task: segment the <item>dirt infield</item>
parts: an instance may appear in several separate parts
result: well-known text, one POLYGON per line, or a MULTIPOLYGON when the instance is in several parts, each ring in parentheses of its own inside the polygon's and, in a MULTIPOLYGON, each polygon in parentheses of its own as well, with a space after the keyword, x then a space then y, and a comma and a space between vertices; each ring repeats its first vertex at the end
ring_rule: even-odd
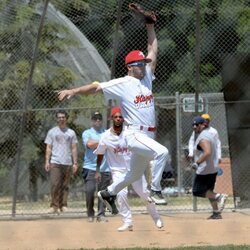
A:
POLYGON ((75 249, 84 248, 131 248, 135 247, 156 248, 162 248, 182 246, 222 245, 232 244, 236 245, 245 244, 250 244, 250 212, 229 212, 223 214, 223 220, 205 220, 209 214, 205 213, 173 214, 167 215, 162 215, 165 225, 164 229, 160 230, 156 229, 153 222, 148 215, 142 214, 134 215, 134 232, 117 232, 115 229, 121 225, 121 218, 118 216, 109 218, 109 222, 103 223, 88 223, 86 218, 76 219, 52 219, 25 221, 0 221, 0 249, 35 250, 75 249))

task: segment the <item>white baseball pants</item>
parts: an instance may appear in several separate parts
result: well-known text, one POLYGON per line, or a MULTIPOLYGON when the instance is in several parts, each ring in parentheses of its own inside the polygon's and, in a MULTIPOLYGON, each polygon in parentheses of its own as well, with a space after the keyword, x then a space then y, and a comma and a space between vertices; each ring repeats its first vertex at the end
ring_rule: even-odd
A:
POLYGON ((153 160, 152 173, 152 180, 151 189, 155 191, 161 191, 161 186, 160 184, 162 176, 168 156, 168 149, 150 137, 153 137, 152 132, 147 132, 128 128, 126 131, 126 139, 128 147, 131 152, 130 171, 126 174, 125 178, 115 185, 108 186, 108 191, 112 194, 116 194, 124 188, 131 184, 137 180, 142 176, 152 160, 153 160))
MULTIPOLYGON (((144 202, 146 206, 148 212, 152 218, 155 223, 160 217, 158 212, 154 203, 149 203, 148 201, 149 197, 149 193, 150 193, 147 188, 147 184, 144 174, 143 176, 133 183, 132 182, 132 186, 134 190, 144 202)), ((126 187, 117 193, 117 200, 119 213, 121 214, 123 218, 123 222, 129 225, 133 225, 132 214, 129 206, 127 194, 128 196, 128 188, 126 187)), ((124 179, 126 175, 126 172, 113 171, 112 173, 113 183, 112 185, 124 179)))

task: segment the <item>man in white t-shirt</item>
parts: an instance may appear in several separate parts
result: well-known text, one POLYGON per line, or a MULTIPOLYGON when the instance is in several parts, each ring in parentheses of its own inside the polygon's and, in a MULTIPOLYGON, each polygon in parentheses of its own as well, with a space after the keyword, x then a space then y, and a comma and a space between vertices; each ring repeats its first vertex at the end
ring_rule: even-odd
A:
POLYGON ((125 59, 125 64, 127 68, 128 72, 127 76, 100 83, 96 82, 77 88, 59 91, 58 96, 59 100, 72 97, 77 94, 81 94, 86 95, 91 94, 95 94, 99 92, 103 93, 106 100, 114 99, 117 100, 121 108, 122 115, 128 127, 126 131, 126 139, 128 147, 131 152, 130 171, 122 181, 115 186, 109 186, 108 189, 98 192, 98 196, 106 202, 110 209, 114 203, 117 193, 127 186, 140 178, 144 173, 150 162, 153 160, 151 190, 151 199, 157 204, 167 204, 161 193, 161 179, 169 154, 168 149, 164 146, 154 140, 156 128, 155 119, 155 113, 154 100, 152 92, 152 83, 155 78, 154 73, 156 65, 157 51, 157 41, 154 28, 154 24, 146 24, 147 36, 148 35, 147 46, 148 55, 145 57, 142 51, 136 50, 129 52, 125 59))
MULTIPOLYGON (((221 142, 219 138, 219 135, 217 130, 211 126, 210 127, 210 123, 211 119, 209 114, 202 114, 201 116, 205 121, 204 125, 207 129, 208 132, 215 138, 216 144, 216 149, 218 157, 218 161, 220 164, 221 160, 221 142)), ((189 140, 188 146, 189 150, 189 154, 188 156, 189 158, 193 158, 194 151, 195 137, 197 137, 195 133, 195 131, 193 131, 189 140)))
POLYGON ((199 135, 195 141, 194 150, 194 162, 191 167, 195 170, 195 174, 192 191, 194 196, 204 198, 208 198, 212 207, 213 211, 212 215, 207 218, 209 219, 222 219, 221 213, 223 210, 228 196, 226 194, 216 193, 214 190, 216 179, 218 167, 218 156, 216 147, 217 145, 216 139, 214 137, 209 131, 206 125, 206 120, 202 117, 198 116, 193 119, 193 130, 199 135))
POLYGON ((51 193, 51 202, 50 206, 49 213, 54 213, 58 214, 61 212, 67 212, 67 202, 69 190, 69 186, 70 180, 71 175, 76 173, 78 168, 77 159, 77 144, 78 142, 75 131, 67 127, 67 123, 68 115, 65 110, 58 110, 56 113, 57 125, 48 131, 45 141, 46 146, 45 163, 44 167, 46 171, 50 173, 51 193))
MULTIPOLYGON (((96 178, 98 181, 101 177, 100 168, 105 154, 112 175, 113 185, 125 178, 125 176, 131 167, 129 166, 131 154, 128 148, 125 137, 125 127, 122 126, 124 121, 119 107, 114 107, 111 112, 111 116, 113 123, 112 127, 108 130, 103 133, 100 140, 97 148, 95 152, 97 156, 96 178)), ((158 212, 157 212, 155 204, 152 202, 149 196, 150 192, 147 188, 147 183, 144 175, 132 184, 132 186, 135 191, 142 199, 145 203, 148 212, 152 218, 157 228, 163 228, 163 223, 158 212)), ((132 214, 129 206, 127 197, 128 191, 127 186, 117 193, 117 200, 119 212, 123 218, 123 225, 117 229, 119 231, 132 231, 133 227, 132 214)))

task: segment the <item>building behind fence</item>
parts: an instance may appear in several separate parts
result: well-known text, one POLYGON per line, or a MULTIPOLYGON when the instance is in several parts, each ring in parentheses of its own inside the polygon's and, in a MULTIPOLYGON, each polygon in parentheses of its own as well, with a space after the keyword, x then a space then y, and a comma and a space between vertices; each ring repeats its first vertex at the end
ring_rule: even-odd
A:
MULTIPOLYGON (((82 0, 66 2, 58 1, 20 1, 14 4, 11 0, 0 4, 0 87, 1 91, 0 108, 1 127, 0 134, 0 217, 19 216, 44 216, 49 206, 49 178, 44 169, 45 147, 44 141, 47 131, 54 126, 54 117, 56 109, 63 108, 69 112, 69 126, 76 131, 79 141, 79 166, 83 163, 83 148, 81 138, 82 131, 90 127, 91 112, 99 110, 104 116, 108 128, 109 124, 109 106, 100 95, 83 97, 78 96, 60 103, 57 98, 58 90, 82 85, 96 80, 104 81, 127 74, 123 59, 131 49, 140 49, 146 53, 146 35, 144 26, 133 18, 127 7, 130 1, 92 1, 88 3, 82 0)), ((217 178, 216 191, 227 192, 230 196, 227 209, 249 208, 250 158, 249 139, 250 115, 249 106, 250 58, 249 54, 250 42, 250 7, 248 1, 190 1, 145 1, 139 1, 145 8, 154 10, 157 15, 156 31, 159 47, 157 68, 153 91, 155 96, 157 127, 156 139, 169 149, 171 157, 170 167, 173 171, 173 177, 165 176, 162 180, 163 193, 168 198, 168 205, 159 207, 161 212, 208 210, 209 204, 201 199, 193 200, 191 190, 193 175, 186 153, 189 138, 192 132, 192 119, 196 114, 209 113, 212 118, 211 125, 218 130, 222 144, 222 166, 223 174, 217 178)), ((71 179, 68 215, 85 214, 84 187, 80 169, 77 175, 71 179)), ((130 189, 133 210, 145 211, 143 204, 130 189)))

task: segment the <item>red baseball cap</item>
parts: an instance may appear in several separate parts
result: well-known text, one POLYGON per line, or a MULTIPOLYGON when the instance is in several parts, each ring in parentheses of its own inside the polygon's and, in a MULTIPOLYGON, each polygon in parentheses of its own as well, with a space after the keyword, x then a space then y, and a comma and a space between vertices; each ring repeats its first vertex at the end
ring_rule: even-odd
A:
POLYGON ((119 106, 116 106, 112 108, 111 113, 111 117, 117 113, 121 113, 121 110, 119 106))
POLYGON ((129 52, 126 57, 125 59, 125 63, 126 65, 133 62, 138 61, 143 61, 147 63, 151 62, 152 60, 150 58, 146 58, 142 51, 138 50, 134 50, 130 52, 129 52))

